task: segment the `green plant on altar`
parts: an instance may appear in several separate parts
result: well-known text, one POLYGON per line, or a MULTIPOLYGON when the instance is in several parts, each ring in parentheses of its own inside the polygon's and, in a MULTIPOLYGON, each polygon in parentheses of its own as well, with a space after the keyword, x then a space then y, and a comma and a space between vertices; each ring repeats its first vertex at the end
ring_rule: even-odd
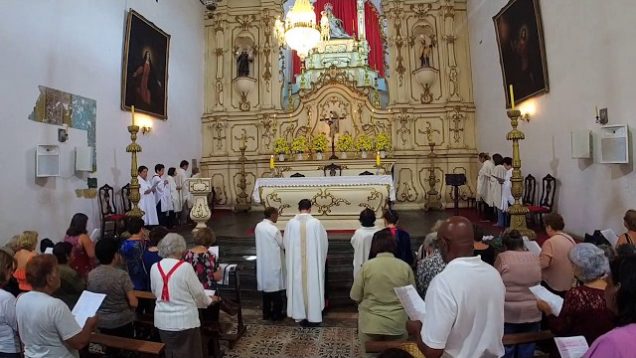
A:
POLYGON ((328 144, 328 140, 326 135, 323 131, 316 136, 312 138, 312 147, 315 152, 325 152, 327 149, 328 144))
POLYGON ((336 147, 338 151, 342 152, 346 152, 351 150, 352 148, 353 150, 354 144, 353 138, 349 133, 345 133, 340 136, 339 137, 336 143, 336 147))
POLYGON ((391 139, 388 135, 387 133, 383 132, 376 134, 375 141, 375 146, 376 150, 381 151, 389 151, 391 148, 391 139))
POLYGON ((299 136, 295 138, 294 138, 291 144, 291 149, 293 153, 304 153, 308 151, 308 145, 307 138, 304 136, 299 136))
POLYGON ((364 134, 360 134, 356 139, 355 142, 355 146, 356 150, 361 151, 369 151, 373 149, 373 143, 371 139, 368 135, 364 134))
POLYGON ((278 155, 283 154, 288 154, 290 150, 288 142, 283 137, 279 137, 275 139, 274 144, 274 153, 278 155))

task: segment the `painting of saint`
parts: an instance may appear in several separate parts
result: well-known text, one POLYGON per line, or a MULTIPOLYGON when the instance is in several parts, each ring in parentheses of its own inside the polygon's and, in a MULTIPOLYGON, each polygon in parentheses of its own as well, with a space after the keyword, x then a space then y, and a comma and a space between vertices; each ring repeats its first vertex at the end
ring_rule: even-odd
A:
POLYGON ((170 36, 133 10, 128 13, 124 53, 124 60, 122 74, 122 109, 128 110, 134 105, 136 111, 167 120, 167 91, 168 69, 168 57, 170 36))
POLYGON ((511 105, 508 90, 508 85, 512 84, 514 88, 515 99, 519 102, 549 90, 547 68, 540 11, 538 0, 511 0, 498 14, 493 17, 498 44, 505 90, 507 107, 511 105))

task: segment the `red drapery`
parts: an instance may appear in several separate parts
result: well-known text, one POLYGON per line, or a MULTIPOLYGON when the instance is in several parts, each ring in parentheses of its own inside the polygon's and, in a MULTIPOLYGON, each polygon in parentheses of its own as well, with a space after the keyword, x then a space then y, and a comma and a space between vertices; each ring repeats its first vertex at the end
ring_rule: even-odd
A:
MULTIPOLYGON (((371 68, 379 72, 382 77, 384 76, 384 63, 382 39, 380 33, 380 29, 377 8, 367 0, 365 3, 365 17, 366 37, 370 46, 369 63, 371 68)), ((357 38, 358 31, 357 16, 357 5, 355 0, 316 0, 314 7, 316 18, 316 23, 319 25, 322 12, 326 3, 331 3, 333 6, 333 15, 342 20, 344 29, 347 33, 357 38)), ((292 55, 292 67, 293 75, 300 74, 300 59, 293 50, 292 55)))

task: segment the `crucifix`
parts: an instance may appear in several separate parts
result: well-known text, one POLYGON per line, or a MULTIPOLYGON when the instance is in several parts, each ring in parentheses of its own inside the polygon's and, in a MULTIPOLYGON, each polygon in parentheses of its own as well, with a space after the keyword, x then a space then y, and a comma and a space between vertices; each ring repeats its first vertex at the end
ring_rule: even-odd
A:
POLYGON ((329 117, 323 118, 319 120, 322 122, 326 122, 329 126, 329 130, 331 138, 331 145, 332 153, 329 159, 339 159, 335 154, 335 136, 336 132, 339 132, 339 122, 345 118, 345 116, 339 117, 334 111, 330 111, 329 117))

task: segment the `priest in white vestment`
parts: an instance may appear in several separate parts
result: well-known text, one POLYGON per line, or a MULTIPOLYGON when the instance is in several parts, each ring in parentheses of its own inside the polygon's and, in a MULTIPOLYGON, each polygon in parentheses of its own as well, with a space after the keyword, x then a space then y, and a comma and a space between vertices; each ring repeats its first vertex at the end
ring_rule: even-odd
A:
POLYGON ((151 182, 147 180, 148 173, 148 169, 145 165, 138 168, 138 179, 140 187, 139 190, 140 196, 140 200, 138 204, 139 208, 145 213, 142 218, 144 221, 144 225, 148 226, 159 225, 157 214, 155 196, 156 187, 152 186, 151 182))
POLYGON ((498 226, 504 227, 508 227, 507 216, 507 212, 510 205, 514 204, 514 198, 511 191, 511 180, 513 168, 512 167, 512 158, 506 156, 503 161, 503 165, 506 169, 506 173, 502 187, 502 198, 501 203, 499 208, 500 212, 498 218, 498 226))
POLYGON ((355 279, 358 272, 364 263, 368 261, 373 237, 373 235, 378 231, 382 229, 374 224, 376 219, 374 210, 367 208, 360 213, 359 220, 362 226, 355 231, 351 239, 351 244, 354 250, 353 267, 353 275, 355 279))
POLYGON ((275 225, 278 218, 278 212, 276 208, 269 207, 264 210, 264 220, 257 224, 255 230, 256 252, 257 260, 256 264, 257 270, 257 289, 262 292, 263 304, 263 320, 279 321, 285 318, 283 311, 283 298, 285 287, 285 261, 283 239, 280 231, 275 225))
POLYGON ((287 278, 286 282, 287 304, 287 315, 300 322, 302 326, 318 326, 322 320, 322 312, 325 306, 325 266, 328 248, 328 242, 327 233, 320 221, 311 215, 311 200, 304 199, 299 202, 299 214, 289 221, 284 232, 284 243, 286 259, 287 278))
POLYGON ((189 213, 186 202, 187 202, 189 195, 189 190, 187 182, 188 177, 187 172, 189 166, 189 162, 185 160, 181 160, 180 167, 176 169, 176 175, 175 177, 176 187, 178 194, 179 206, 179 210, 182 214, 177 217, 178 223, 184 223, 187 221, 187 217, 186 217, 189 213))

